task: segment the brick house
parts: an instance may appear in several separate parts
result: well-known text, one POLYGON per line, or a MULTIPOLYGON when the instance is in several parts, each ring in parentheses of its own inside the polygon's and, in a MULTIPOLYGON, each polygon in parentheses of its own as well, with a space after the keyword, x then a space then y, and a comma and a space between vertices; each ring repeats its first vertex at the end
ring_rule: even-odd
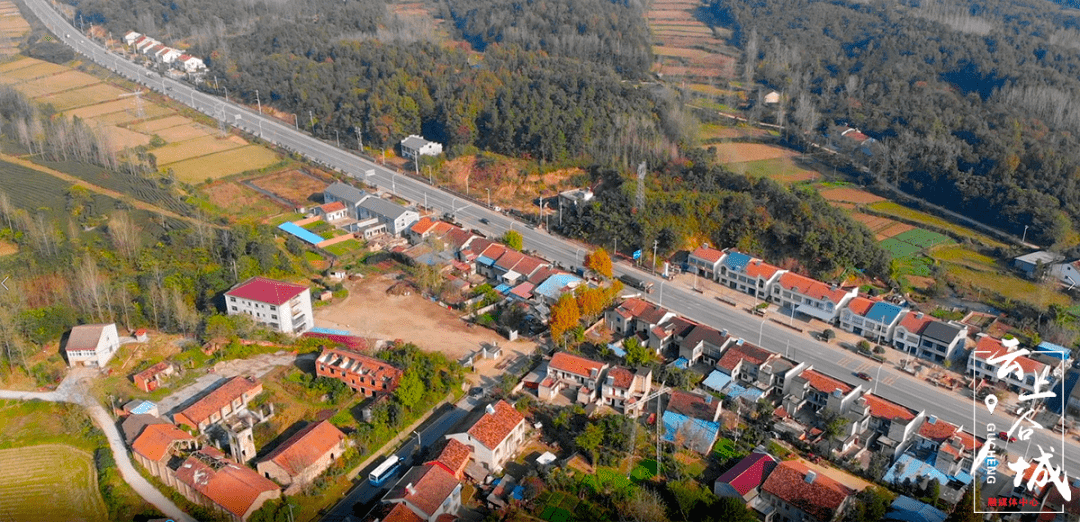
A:
POLYGON ((448 439, 453 439, 471 448, 473 461, 494 473, 502 469, 502 465, 516 453, 525 438, 526 425, 524 416, 505 401, 501 400, 486 407, 484 415, 466 432, 447 435, 448 439))
POLYGON ((187 426, 201 433, 205 432, 209 427, 247 408, 247 404, 256 396, 263 391, 262 383, 241 375, 230 379, 225 383, 175 415, 173 420, 179 425, 187 426))
POLYGON ((244 522, 268 500, 280 498, 281 490, 277 484, 251 469, 236 463, 214 448, 207 446, 187 457, 176 470, 177 490, 186 498, 194 503, 211 508, 230 517, 235 522, 244 522))
POLYGON ((197 443, 194 437, 173 425, 166 423, 146 425, 132 444, 132 452, 136 461, 146 469, 151 475, 159 478, 168 486, 175 486, 175 476, 173 470, 168 467, 169 461, 181 451, 197 449, 197 443))
POLYGON ((799 461, 785 461, 778 464, 763 484, 761 490, 762 499, 772 510, 770 520, 794 522, 830 522, 841 520, 853 500, 855 491, 829 477, 818 473, 799 461))
POLYGON ((285 494, 289 495, 294 494, 321 474, 343 454, 347 445, 346 435, 327 421, 312 422, 292 436, 256 463, 256 470, 265 477, 269 478, 286 487, 285 494))
POLYGON ((133 381, 136 387, 143 391, 148 393, 157 389, 164 380, 164 378, 174 373, 174 367, 167 362, 160 362, 140 372, 136 373, 133 377, 133 381))
POLYGON ((365 396, 372 397, 378 394, 388 394, 395 390, 403 374, 402 370, 397 368, 385 361, 348 350, 340 349, 324 348, 316 362, 316 376, 332 378, 340 380, 365 396))

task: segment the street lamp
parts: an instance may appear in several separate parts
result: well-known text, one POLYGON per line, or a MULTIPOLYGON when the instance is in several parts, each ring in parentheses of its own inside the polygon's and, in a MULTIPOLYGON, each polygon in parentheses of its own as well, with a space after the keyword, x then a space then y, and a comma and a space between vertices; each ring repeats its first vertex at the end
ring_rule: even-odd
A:
POLYGON ((759 339, 758 346, 761 346, 763 338, 763 328, 766 321, 766 319, 762 319, 759 329, 759 339))
POLYGON ((1022 239, 1022 243, 1026 243, 1026 234, 1029 227, 1028 225, 1025 225, 1022 239))
POLYGON ((876 374, 874 384, 874 392, 876 396, 876 390, 878 383, 880 379, 880 375, 881 369, 884 364, 882 360, 880 363, 879 361, 879 367, 876 374))
POLYGON ((262 114, 261 105, 261 100, 259 95, 259 91, 260 90, 256 89, 256 93, 258 108, 260 114, 262 114))
POLYGON ((489 209, 491 208, 491 199, 490 188, 487 188, 487 201, 489 209))
POLYGON ((422 444, 421 436, 417 430, 412 431, 417 437, 417 442, 418 450, 421 448, 422 444))
POLYGON ((663 290, 665 281, 661 280, 660 288, 659 293, 659 299, 658 306, 662 307, 663 290))

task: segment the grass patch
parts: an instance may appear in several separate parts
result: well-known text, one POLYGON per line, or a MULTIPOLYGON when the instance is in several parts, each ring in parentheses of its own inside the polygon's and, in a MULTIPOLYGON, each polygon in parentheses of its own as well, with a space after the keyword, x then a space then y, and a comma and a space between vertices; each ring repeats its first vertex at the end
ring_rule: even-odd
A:
POLYGON ((303 257, 306 261, 313 262, 320 262, 324 261, 324 258, 316 252, 308 251, 303 252, 303 257))
POLYGON ((930 253, 931 257, 941 262, 957 264, 978 270, 994 270, 998 269, 997 262, 994 258, 979 253, 959 245, 949 245, 934 249, 930 253))
POLYGON ((988 236, 927 213, 912 209, 891 201, 882 201, 871 204, 867 207, 881 214, 896 218, 917 224, 921 224, 981 243, 990 247, 1004 247, 1004 244, 988 236))
POLYGON ((782 460, 789 456, 792 452, 783 446, 776 442, 772 440, 767 442, 766 447, 768 453, 782 460))
POLYGON ((1043 307, 1055 304, 1068 307, 1071 303, 1071 299, 1056 290, 1048 290, 1033 282, 1015 276, 978 270, 955 264, 948 264, 946 268, 946 273, 951 280, 964 287, 975 290, 982 290, 997 294, 1005 298, 1027 302, 1038 307, 1043 307))
POLYGON ((587 486, 597 493, 604 491, 605 487, 608 486, 613 490, 630 492, 634 486, 634 482, 616 469, 607 467, 601 467, 597 469, 596 473, 585 476, 582 481, 583 485, 587 486))
POLYGON ((735 163, 726 166, 731 170, 738 173, 743 173, 757 177, 766 177, 781 183, 794 183, 808 181, 822 177, 818 172, 799 167, 789 158, 773 158, 768 159, 735 163))
POLYGON ((326 247, 323 249, 336 256, 341 257, 361 252, 363 251, 364 245, 359 241, 354 239, 352 240, 343 241, 326 247))
POLYGON ((92 456, 85 452, 66 445, 38 445, 26 447, 0 450, 0 469, 5 470, 0 476, 0 499, 4 499, 3 515, 13 520, 58 521, 76 520, 97 521, 108 520, 105 505, 96 486, 97 479, 92 456))
POLYGON ((652 479, 656 475, 657 467, 656 460, 650 459, 641 462, 631 471, 630 478, 633 482, 638 483, 652 479))
POLYGON ((904 242, 923 248, 927 248, 941 244, 952 243, 951 239, 944 235, 923 229, 916 228, 896 235, 892 239, 904 242))
POLYGON ((879 246, 890 253, 894 259, 912 258, 922 250, 921 247, 901 241, 895 238, 888 238, 879 242, 879 246))
POLYGON ((305 216, 300 213, 293 212, 275 216, 269 219, 269 225, 276 227, 287 222, 293 222, 304 218, 305 216))

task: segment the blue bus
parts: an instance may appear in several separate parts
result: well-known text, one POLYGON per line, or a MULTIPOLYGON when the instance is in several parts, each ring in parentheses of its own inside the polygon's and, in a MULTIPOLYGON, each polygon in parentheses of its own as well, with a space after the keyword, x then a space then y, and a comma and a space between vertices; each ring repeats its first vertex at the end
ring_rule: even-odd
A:
POLYGON ((387 480, 393 476, 400 467, 401 461, 400 457, 393 455, 384 460, 375 470, 370 473, 369 478, 372 485, 377 487, 383 485, 387 480))

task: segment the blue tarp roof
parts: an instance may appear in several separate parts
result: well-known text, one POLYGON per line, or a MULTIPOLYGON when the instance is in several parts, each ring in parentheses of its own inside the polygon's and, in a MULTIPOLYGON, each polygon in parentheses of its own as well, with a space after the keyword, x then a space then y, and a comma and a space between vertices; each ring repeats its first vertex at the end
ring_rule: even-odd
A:
POLYGON ((503 283, 504 284, 500 284, 493 289, 500 294, 506 294, 510 291, 512 287, 510 285, 503 283))
POLYGON ((616 355, 621 358, 625 358, 627 352, 622 348, 614 344, 609 343, 608 348, 616 355))
POLYGON ((279 225, 278 228, 299 238, 300 239, 313 245, 317 245, 326 239, 309 231, 291 222, 287 222, 279 225))
POLYGON ((672 363, 676 368, 683 369, 688 369, 689 365, 689 360, 683 357, 677 359, 672 363))
POLYGON ((571 274, 555 274, 550 276, 533 291, 555 301, 560 297, 560 291, 567 286, 573 283, 582 281, 580 278, 571 274))
POLYGON ((902 307, 888 302, 881 301, 874 304, 868 311, 865 316, 868 319, 884 324, 891 324, 904 310, 902 307))
POLYGON ((745 266, 752 260, 751 256, 738 252, 729 252, 722 263, 731 270, 736 271, 742 271, 745 266))
POLYGON ((717 370, 713 370, 709 375, 702 383, 704 387, 720 392, 731 382, 731 377, 717 370))
POLYGON ((723 392, 730 400, 741 399, 752 403, 757 401, 764 395, 763 391, 756 388, 747 388, 733 383, 728 385, 723 392))
POLYGON ((663 440, 674 444, 677 434, 685 439, 697 439, 701 444, 691 444, 700 451, 708 451, 718 435, 720 428, 720 423, 706 421, 701 419, 691 418, 673 411, 664 411, 662 419, 664 427, 663 440), (709 447, 703 449, 697 446, 704 447, 707 442, 709 447))
POLYGON ((1070 358, 1072 351, 1068 348, 1052 343, 1044 341, 1036 347, 1037 352, 1043 353, 1060 359, 1067 360, 1070 358))
POLYGON ((511 494, 511 497, 516 500, 523 500, 524 493, 525 489, 524 486, 519 485, 514 487, 511 494))
POLYGON ((947 516, 946 513, 927 504, 906 496, 899 496, 891 505, 888 512, 885 516, 885 520, 889 521, 908 522, 944 522, 947 516))
POLYGON ((319 327, 313 327, 307 331, 315 333, 320 333, 332 335, 351 335, 351 332, 344 330, 339 330, 327 328, 319 327))
POLYGON ((148 413, 155 407, 154 403, 144 400, 137 406, 131 410, 131 414, 144 414, 148 413))
POLYGON ((490 266, 494 264, 495 260, 492 259, 482 255, 477 258, 476 262, 481 265, 490 266))
POLYGON ((932 463, 936 457, 936 453, 931 453, 925 462, 906 452, 895 462, 882 479, 885 483, 898 484, 903 484, 905 480, 917 481, 919 477, 925 476, 929 479, 936 479, 942 484, 947 484, 951 479, 967 484, 972 483, 972 477, 963 471, 955 476, 948 476, 934 467, 932 463))

